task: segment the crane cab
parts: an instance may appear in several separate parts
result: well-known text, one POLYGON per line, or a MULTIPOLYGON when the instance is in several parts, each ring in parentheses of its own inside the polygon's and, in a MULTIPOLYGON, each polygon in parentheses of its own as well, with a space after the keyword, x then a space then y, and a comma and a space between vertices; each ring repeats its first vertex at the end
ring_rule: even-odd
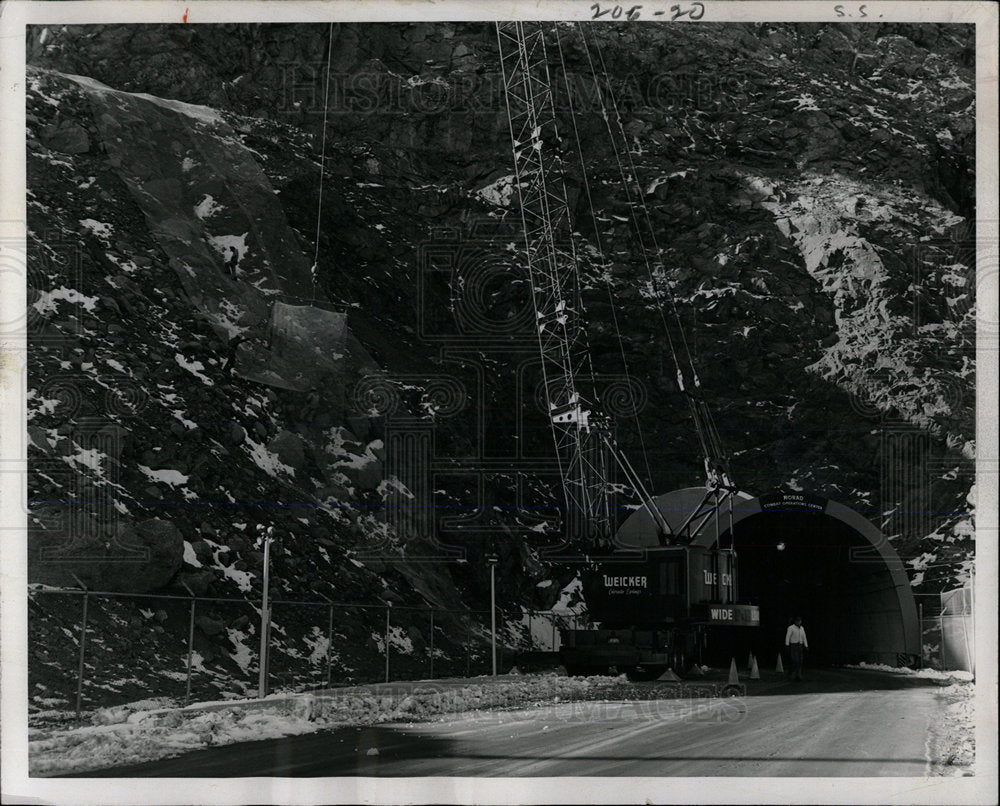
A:
POLYGON ((737 556, 732 550, 691 546, 674 546, 616 553, 598 561, 582 574, 583 593, 595 629, 564 630, 561 658, 569 673, 599 672, 614 668, 620 671, 657 675, 669 668, 681 672, 696 660, 705 631, 715 626, 756 627, 759 623, 759 608, 737 602, 737 556))

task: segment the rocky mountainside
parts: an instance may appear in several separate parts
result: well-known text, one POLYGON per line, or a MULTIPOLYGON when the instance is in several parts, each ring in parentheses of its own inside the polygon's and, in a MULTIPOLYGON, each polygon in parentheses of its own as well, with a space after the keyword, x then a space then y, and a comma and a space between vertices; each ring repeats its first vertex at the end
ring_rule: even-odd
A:
MULTIPOLYGON (((538 408, 530 304, 518 259, 508 131, 493 27, 481 24, 90 26, 30 31, 28 107, 30 575, 37 584, 255 599, 260 595, 261 529, 275 529, 272 588, 281 598, 396 605, 394 650, 421 670, 431 639, 425 615, 402 607, 483 608, 488 602, 487 548, 501 553, 502 606, 511 619, 559 600, 576 570, 543 557, 557 529, 549 431, 538 408)), ((825 494, 865 513, 891 537, 922 593, 951 588, 969 571, 974 503, 974 86, 972 26, 608 25, 552 28, 547 42, 570 76, 560 106, 561 149, 582 143, 583 159, 566 160, 568 191, 581 238, 590 346, 622 442, 659 491, 701 483, 700 458, 671 365, 651 283, 668 283, 739 483, 752 494, 783 486, 825 494), (628 161, 662 254, 651 278, 641 256, 615 153, 590 67, 596 60, 598 81, 613 92, 629 143, 628 161), (633 385, 621 398, 626 366, 633 385)), ((188 627, 186 606, 122 600, 102 607, 94 629, 129 637, 130 648, 96 660, 88 698, 129 697, 137 677, 175 692, 188 627)), ((197 616, 198 667, 219 690, 230 690, 251 671, 255 608, 221 603, 197 616)), ((39 594, 32 603, 32 677, 46 691, 69 691, 77 600, 39 594)), ((327 654, 325 614, 290 607, 276 614, 275 641, 287 659, 287 682, 309 681, 327 654)), ((378 675, 383 610, 357 610, 338 618, 334 656, 344 680, 378 675)), ((434 638, 443 663, 464 664, 465 617, 441 615, 434 638)))

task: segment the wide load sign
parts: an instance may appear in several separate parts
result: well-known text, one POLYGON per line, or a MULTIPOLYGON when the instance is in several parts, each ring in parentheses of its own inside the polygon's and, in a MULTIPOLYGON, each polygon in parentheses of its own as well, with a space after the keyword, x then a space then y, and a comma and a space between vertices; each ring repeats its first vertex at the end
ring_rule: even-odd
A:
POLYGON ((704 620, 713 625, 744 626, 758 627, 761 619, 758 605, 732 604, 730 605, 708 605, 705 610, 707 616, 704 620))

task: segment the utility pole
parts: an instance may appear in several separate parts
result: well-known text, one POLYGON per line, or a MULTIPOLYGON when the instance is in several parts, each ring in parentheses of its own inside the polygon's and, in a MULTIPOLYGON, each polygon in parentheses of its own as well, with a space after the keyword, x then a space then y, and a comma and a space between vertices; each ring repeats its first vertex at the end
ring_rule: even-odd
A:
POLYGON ((267 663, 270 623, 269 594, 269 573, 270 543, 275 527, 271 526, 263 531, 264 549, 261 618, 260 653, 258 689, 258 695, 261 699, 266 696, 267 682, 267 663))
POLYGON ((495 594, 495 570, 500 558, 495 554, 490 554, 485 558, 489 564, 490 568, 491 616, 491 644, 492 666, 492 672, 493 678, 497 676, 496 634, 496 617, 495 594))

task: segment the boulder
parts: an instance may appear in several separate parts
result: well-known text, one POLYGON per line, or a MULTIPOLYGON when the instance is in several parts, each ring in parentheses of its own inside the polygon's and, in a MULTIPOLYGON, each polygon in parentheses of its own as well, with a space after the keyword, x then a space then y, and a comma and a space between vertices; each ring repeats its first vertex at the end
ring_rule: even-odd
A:
POLYGON ((125 428, 114 423, 110 423, 103 427, 98 431, 98 435, 101 439, 101 444, 107 454, 116 459, 120 459, 122 452, 130 445, 131 437, 130 432, 125 428))
POLYGON ((81 154, 90 151, 90 141, 87 131, 80 125, 69 119, 62 119, 57 124, 44 127, 40 134, 40 140, 49 149, 67 154, 81 154))
POLYGON ((228 435, 230 442, 234 445, 241 445, 245 441, 247 433, 243 426, 236 422, 231 422, 228 435))
POLYGON ((205 596, 209 591, 211 585, 215 578, 215 574, 210 570, 206 569, 195 571, 183 571, 178 575, 177 580, 178 584, 187 589, 196 596, 205 596))
POLYGON ((37 426, 29 425, 27 429, 31 447, 35 447, 46 455, 50 455, 52 451, 52 447, 49 442, 45 430, 37 426))
POLYGON ((196 626, 207 636, 219 635, 225 630, 225 624, 220 620, 207 615, 196 615, 195 620, 196 626))
POLYGON ((133 593, 143 593, 157 590, 168 584, 182 567, 184 546, 182 534, 172 523, 156 518, 135 523, 129 522, 115 524, 114 535, 111 539, 99 537, 93 527, 80 529, 86 536, 70 537, 70 512, 66 509, 56 512, 57 505, 35 515, 42 520, 28 527, 28 573, 30 582, 62 587, 78 587, 78 579, 89 589, 133 593))
POLYGON ((367 460, 363 456, 357 466, 348 464, 337 465, 336 469, 347 477, 352 484, 361 490, 375 490, 385 478, 383 463, 374 459, 367 460))
POLYGON ((267 445, 268 450, 277 455, 281 462, 293 468, 298 476, 303 469, 306 459, 306 448, 301 437, 296 434, 286 430, 281 430, 267 445))
POLYGON ((192 548, 198 560, 203 563, 209 564, 213 561, 214 553, 212 547, 205 540, 197 540, 192 543, 192 548))

